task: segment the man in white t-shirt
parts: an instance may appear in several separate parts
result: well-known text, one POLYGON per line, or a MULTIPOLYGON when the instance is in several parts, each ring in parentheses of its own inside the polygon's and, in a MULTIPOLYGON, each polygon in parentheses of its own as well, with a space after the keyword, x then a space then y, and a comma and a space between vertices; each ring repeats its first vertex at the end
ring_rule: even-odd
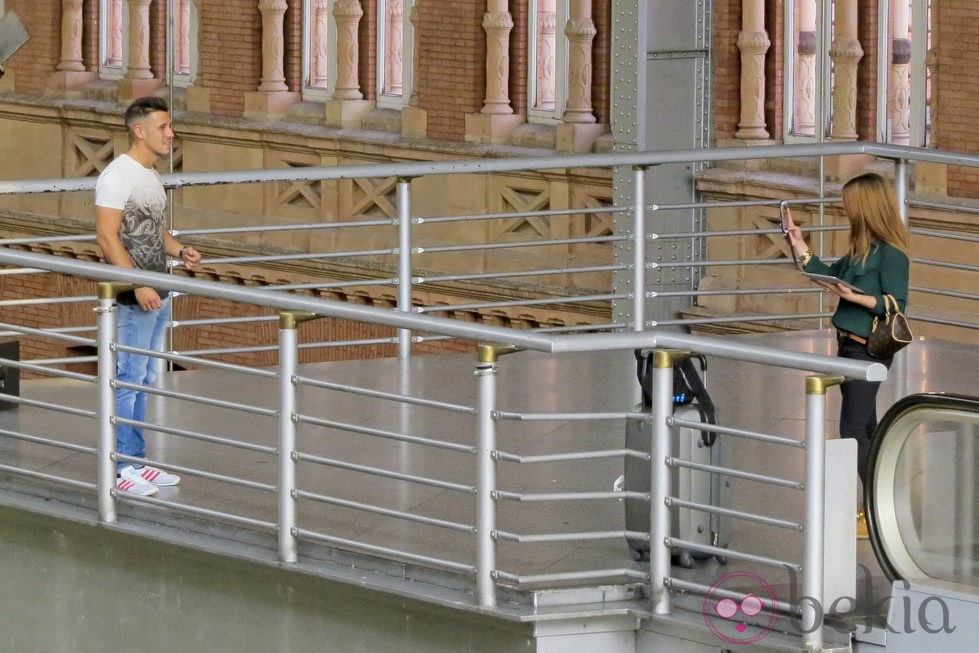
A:
MULTIPOLYGON (((166 229, 166 193, 155 165, 161 157, 169 154, 174 134, 168 106, 162 98, 144 97, 134 101, 126 110, 125 122, 131 138, 131 146, 127 153, 119 156, 102 171, 96 184, 95 205, 97 240, 108 263, 122 267, 161 272, 167 271, 167 256, 177 258, 191 268, 201 260, 201 256, 193 247, 181 245, 166 229)), ((117 489, 142 496, 154 495, 159 487, 179 484, 180 477, 139 462, 145 457, 145 443, 141 427, 128 421, 144 422, 146 407, 146 392, 119 386, 116 391, 116 453, 137 460, 117 459, 117 489)), ((119 294, 117 298, 117 343, 146 350, 162 351, 164 331, 170 320, 170 304, 168 291, 145 286, 119 294)), ((117 351, 117 380, 122 383, 149 386, 155 381, 155 358, 146 355, 123 351, 117 351)))

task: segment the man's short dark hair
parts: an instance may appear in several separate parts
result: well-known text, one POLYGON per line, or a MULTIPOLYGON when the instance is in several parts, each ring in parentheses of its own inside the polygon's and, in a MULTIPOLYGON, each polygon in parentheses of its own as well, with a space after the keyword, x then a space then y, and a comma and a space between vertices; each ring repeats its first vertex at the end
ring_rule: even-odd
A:
POLYGON ((134 124, 145 116, 155 112, 169 112, 169 108, 165 99, 153 96, 139 98, 132 102, 126 110, 124 119, 126 127, 131 131, 134 124))

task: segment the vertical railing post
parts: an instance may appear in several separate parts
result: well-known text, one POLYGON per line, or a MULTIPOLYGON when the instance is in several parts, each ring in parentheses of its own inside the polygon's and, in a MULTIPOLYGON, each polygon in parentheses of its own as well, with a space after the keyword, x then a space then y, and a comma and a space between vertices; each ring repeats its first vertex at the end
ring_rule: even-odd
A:
POLYGON ((645 168, 637 166, 633 168, 633 302, 632 316, 633 320, 632 331, 643 331, 645 324, 645 276, 646 254, 645 211, 644 187, 645 183, 645 168))
POLYGON ((826 388, 843 382, 844 377, 835 375, 812 375, 806 377, 805 488, 805 538, 802 593, 807 599, 802 602, 802 631, 808 651, 819 651, 823 649, 823 619, 825 614, 823 591, 824 561, 825 449, 826 388))
MULTIPOLYGON (((398 309, 403 312, 411 312, 412 308, 411 224, 410 189, 410 178, 398 178, 396 188, 398 221, 398 309)), ((401 360, 411 357, 411 329, 398 329, 398 356, 401 360)))
POLYGON ((895 161, 895 194, 902 223, 907 227, 909 215, 908 202, 909 172, 908 160, 903 159, 895 161))
POLYGON ((496 566, 495 531, 496 524, 495 497, 497 491, 496 482, 496 424, 495 419, 497 378, 498 369, 497 362, 499 356, 517 351, 517 347, 482 344, 478 348, 478 362, 474 372, 477 380, 476 414, 477 418, 477 481, 476 485, 477 501, 476 533, 477 543, 477 574, 476 584, 478 604, 482 607, 496 607, 496 591, 494 575, 496 566))
POLYGON ((278 543, 280 560, 284 562, 296 562, 298 557, 296 531, 296 461, 295 457, 296 437, 296 389, 295 380, 298 362, 299 323, 317 318, 315 314, 303 311, 281 311, 279 317, 279 383, 280 387, 278 457, 279 465, 278 508, 278 543))
POLYGON ((672 453, 672 429, 668 421, 673 412, 673 368, 676 361, 691 356, 690 352, 673 350, 654 350, 653 355, 652 402, 651 410, 652 428, 651 432, 650 509, 650 573, 652 608, 653 614, 661 615, 669 614, 671 610, 669 590, 667 584, 671 566, 671 548, 668 542, 671 536, 671 518, 668 498, 671 493, 672 470, 669 463, 672 453))
POLYGON ((117 516, 114 492, 116 477, 116 467, 115 458, 116 448, 115 425, 116 406, 115 397, 116 359, 115 342, 117 323, 116 297, 119 292, 132 286, 111 282, 99 282, 97 288, 98 304, 95 310, 97 315, 99 423, 98 468, 97 492, 99 518, 102 522, 115 523, 117 516))

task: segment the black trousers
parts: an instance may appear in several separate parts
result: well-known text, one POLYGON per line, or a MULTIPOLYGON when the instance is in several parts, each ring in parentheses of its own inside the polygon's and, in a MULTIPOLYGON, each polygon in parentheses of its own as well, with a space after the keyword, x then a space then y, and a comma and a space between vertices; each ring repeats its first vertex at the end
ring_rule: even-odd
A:
MULTIPOLYGON (((857 468, 861 483, 865 482, 867 470, 867 461, 874 432, 877 426, 876 398, 881 383, 861 380, 849 379, 841 384, 842 399, 839 426, 840 437, 856 439, 858 448, 857 468)), ((882 363, 889 369, 894 357, 884 359, 873 357, 868 353, 865 345, 845 336, 839 335, 838 340, 838 357, 882 363)))

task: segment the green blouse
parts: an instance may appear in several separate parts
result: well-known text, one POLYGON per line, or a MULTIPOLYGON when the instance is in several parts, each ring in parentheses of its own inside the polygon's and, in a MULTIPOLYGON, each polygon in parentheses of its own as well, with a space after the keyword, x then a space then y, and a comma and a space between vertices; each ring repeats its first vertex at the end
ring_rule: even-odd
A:
POLYGON ((882 241, 875 241, 871 246, 866 262, 853 261, 848 254, 829 266, 814 255, 803 268, 807 272, 833 275, 850 283, 876 298, 876 306, 871 310, 858 304, 841 299, 832 318, 832 323, 836 328, 866 338, 871 330, 874 317, 885 315, 884 294, 890 294, 896 299, 902 311, 905 309, 908 295, 909 275, 909 258, 900 250, 882 241))

